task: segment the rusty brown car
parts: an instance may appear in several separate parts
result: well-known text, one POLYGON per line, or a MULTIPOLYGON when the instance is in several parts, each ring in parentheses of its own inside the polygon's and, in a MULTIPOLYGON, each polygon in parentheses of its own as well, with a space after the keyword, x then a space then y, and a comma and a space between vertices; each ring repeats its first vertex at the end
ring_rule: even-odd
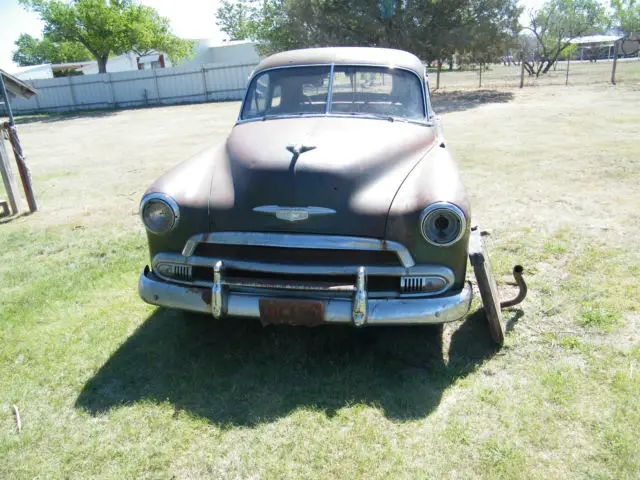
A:
MULTIPOLYGON (((263 60, 252 74, 235 126, 224 144, 204 151, 160 177, 145 193, 139 209, 147 231, 151 264, 140 276, 139 293, 147 303, 209 314, 216 318, 229 316, 260 319, 264 324, 283 323, 298 325, 334 324, 377 325, 437 324, 457 320, 468 314, 473 290, 465 279, 471 232, 470 203, 444 138, 439 118, 432 110, 427 78, 422 62, 412 54, 398 50, 369 48, 316 48, 279 53, 263 60)), ((484 250, 478 235, 477 263, 482 264, 484 250)))

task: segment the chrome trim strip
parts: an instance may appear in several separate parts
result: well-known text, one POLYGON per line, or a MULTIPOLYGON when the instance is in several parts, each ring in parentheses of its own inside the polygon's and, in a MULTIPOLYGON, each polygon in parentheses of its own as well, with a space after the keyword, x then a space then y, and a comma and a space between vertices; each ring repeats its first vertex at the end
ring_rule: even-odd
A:
POLYGON ((175 229, 179 223, 180 217, 180 211, 179 206, 175 200, 170 196, 163 193, 157 192, 146 195, 142 199, 139 208, 139 215, 146 230, 155 235, 165 235, 175 229), (175 218, 171 229, 166 232, 155 232, 147 227, 146 223, 144 220, 144 209, 148 202, 154 200, 159 200, 167 204, 173 212, 175 218))
POLYGON ((193 255, 199 243, 216 244, 275 247, 282 248, 311 249, 346 250, 383 251, 392 251, 396 253, 402 265, 406 268, 414 267, 415 262, 406 247, 396 242, 363 237, 297 234, 248 232, 216 232, 196 234, 189 238, 184 247, 182 255, 188 257, 193 255))
MULTIPOLYGON (((466 283, 461 291, 449 296, 430 298, 402 299, 368 299, 367 304, 368 315, 366 325, 440 324, 461 319, 468 313, 473 295, 470 284, 466 283)), ((164 282, 146 268, 140 276, 138 288, 141 299, 150 304, 197 312, 212 313, 206 289, 183 286, 164 282)), ((235 293, 228 293, 225 299, 226 304, 224 314, 230 317, 259 318, 259 299, 265 295, 235 293)), ((321 299, 325 303, 324 320, 328 323, 336 323, 353 324, 352 298, 347 298, 321 299)))

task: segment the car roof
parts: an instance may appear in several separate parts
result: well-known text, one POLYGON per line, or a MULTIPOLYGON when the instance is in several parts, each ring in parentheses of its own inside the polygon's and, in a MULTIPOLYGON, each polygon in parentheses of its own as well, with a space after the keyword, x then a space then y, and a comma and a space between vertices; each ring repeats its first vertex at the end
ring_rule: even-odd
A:
POLYGON ((326 64, 363 65, 370 65, 393 66, 411 70, 421 77, 425 74, 424 66, 418 57, 408 52, 396 49, 365 47, 326 47, 322 48, 312 48, 287 51, 272 55, 261 61, 257 67, 256 72, 272 68, 301 65, 322 65, 326 64))

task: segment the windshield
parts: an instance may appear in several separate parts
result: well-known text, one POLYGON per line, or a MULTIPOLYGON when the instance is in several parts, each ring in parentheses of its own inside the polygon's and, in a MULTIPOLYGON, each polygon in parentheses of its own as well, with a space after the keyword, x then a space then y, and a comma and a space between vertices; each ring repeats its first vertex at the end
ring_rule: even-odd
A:
POLYGON ((327 113, 327 103, 330 102, 328 113, 338 115, 357 115, 414 120, 422 120, 425 116, 422 87, 418 76, 405 70, 382 67, 356 66, 335 66, 333 76, 331 98, 329 99, 329 88, 331 72, 330 66, 314 66, 273 69, 262 73, 252 79, 241 113, 241 120, 284 116, 327 113))

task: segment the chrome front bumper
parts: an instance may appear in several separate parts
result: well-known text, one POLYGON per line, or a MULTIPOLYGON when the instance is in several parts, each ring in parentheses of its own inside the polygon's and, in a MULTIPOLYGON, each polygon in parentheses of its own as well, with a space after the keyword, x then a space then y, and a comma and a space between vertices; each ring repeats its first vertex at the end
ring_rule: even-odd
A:
MULTIPOLYGON (((314 297, 314 291, 304 293, 304 298, 324 301, 324 323, 352 324, 356 326, 377 325, 439 324, 458 320, 468 313, 472 298, 472 288, 467 282, 460 292, 445 296, 433 297, 374 299, 367 297, 365 268, 361 268, 358 272, 352 298, 339 297, 329 298, 322 296, 314 297)), ((139 279, 139 294, 145 302, 155 305, 197 312, 208 313, 217 318, 223 317, 260 318, 259 302, 261 298, 292 298, 287 292, 268 290, 263 292, 233 291, 223 282, 220 265, 216 265, 214 272, 214 282, 212 287, 203 287, 180 285, 162 280, 146 267, 139 279)))

